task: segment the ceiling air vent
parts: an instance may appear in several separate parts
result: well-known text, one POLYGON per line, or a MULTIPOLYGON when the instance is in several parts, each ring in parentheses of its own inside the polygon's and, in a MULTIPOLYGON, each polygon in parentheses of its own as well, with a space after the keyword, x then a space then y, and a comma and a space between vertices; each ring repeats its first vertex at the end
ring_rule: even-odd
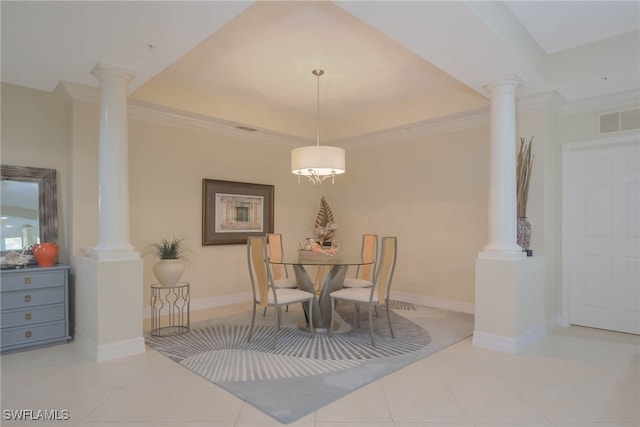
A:
POLYGON ((624 111, 611 113, 601 114, 600 117, 600 133, 602 134, 607 133, 640 129, 640 109, 633 109, 624 111))
POLYGON ((636 109, 628 110, 620 113, 621 117, 620 116, 621 130, 623 131, 636 129, 640 129, 640 108, 636 109))

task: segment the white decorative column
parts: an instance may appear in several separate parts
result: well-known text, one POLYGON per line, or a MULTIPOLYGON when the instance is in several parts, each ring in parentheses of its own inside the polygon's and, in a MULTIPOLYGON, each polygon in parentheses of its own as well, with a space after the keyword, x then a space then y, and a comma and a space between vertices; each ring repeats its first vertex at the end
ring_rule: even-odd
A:
POLYGON ((520 80, 514 77, 487 85, 491 97, 490 118, 490 180, 489 203, 489 241, 478 257, 483 258, 518 259, 526 256, 517 242, 517 209, 516 186, 516 113, 515 102, 516 88, 521 84, 520 80))
POLYGON ((129 182, 127 108, 128 85, 134 74, 120 68, 99 63, 91 72, 100 80, 100 106, 98 139, 99 241, 90 256, 73 256, 73 270, 75 278, 75 340, 92 360, 100 362, 145 352, 143 330, 144 284, 142 259, 129 242, 129 182))
POLYGON ((489 241, 476 260, 475 295, 475 316, 473 340, 474 345, 512 353, 518 352, 544 333, 544 259, 529 259, 517 243, 516 151, 516 89, 522 82, 514 76, 486 86, 491 95, 490 128, 490 180, 489 203, 489 241))
POLYGON ((119 260, 140 258, 129 241, 129 184, 127 106, 128 84, 134 77, 133 73, 114 66, 98 63, 91 72, 100 82, 99 160, 99 243, 94 248, 94 256, 98 259, 119 260))

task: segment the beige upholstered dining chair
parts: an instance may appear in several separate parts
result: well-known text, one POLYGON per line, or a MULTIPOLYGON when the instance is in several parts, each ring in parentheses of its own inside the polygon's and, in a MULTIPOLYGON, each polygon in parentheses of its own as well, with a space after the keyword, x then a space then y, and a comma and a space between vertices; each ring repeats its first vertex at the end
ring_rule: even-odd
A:
MULTIPOLYGON (((298 287, 297 282, 295 277, 289 278, 288 271, 286 265, 278 264, 269 264, 268 266, 271 270, 274 280, 275 286, 278 288, 287 288, 292 289, 298 287)), ((282 235, 279 233, 267 233, 266 235, 268 250, 268 259, 278 262, 281 261, 284 255, 283 248, 282 235)), ((263 315, 266 315, 266 306, 263 311, 263 315)), ((286 311, 288 312, 289 308, 287 304, 286 311)))
MULTIPOLYGON (((271 264, 270 266, 275 285, 279 288, 297 288, 297 283, 295 277, 289 278, 288 271, 286 265, 278 264, 271 264)), ((282 235, 278 233, 267 233, 266 236, 268 247, 268 258, 273 261, 280 262, 284 255, 283 248, 282 235)))
POLYGON ((256 311, 257 306, 263 307, 272 306, 276 308, 276 328, 274 334, 273 349, 276 345, 277 335, 281 325, 281 312, 280 308, 291 303, 304 302, 310 302, 308 312, 309 320, 309 324, 313 325, 312 310, 313 305, 312 302, 315 297, 313 293, 304 291, 299 289, 279 288, 275 286, 273 277, 271 271, 268 267, 266 255, 267 251, 266 237, 248 237, 247 244, 247 259, 253 295, 253 309, 251 325, 248 338, 248 343, 251 340, 255 323, 256 311))
MULTIPOLYGON (((360 305, 369 305, 369 322, 372 344, 375 348, 375 338, 373 328, 373 315, 374 308, 378 305, 384 305, 386 309, 388 322, 392 338, 394 337, 390 316, 389 294, 396 263, 397 253, 397 238, 393 236, 382 237, 380 260, 375 271, 372 287, 366 288, 346 288, 330 293, 332 306, 331 317, 332 315, 331 325, 333 325, 333 318, 337 302, 342 301, 348 301, 360 305)), ((359 310, 356 310, 356 326, 359 326, 359 310)))
POLYGON ((343 285, 344 288, 350 288, 369 287, 373 286, 373 275, 375 268, 375 263, 377 258, 378 244, 378 236, 375 234, 363 234, 362 239, 361 258, 362 256, 363 261, 373 262, 372 264, 358 265, 356 272, 356 276, 353 278, 345 278, 343 285))

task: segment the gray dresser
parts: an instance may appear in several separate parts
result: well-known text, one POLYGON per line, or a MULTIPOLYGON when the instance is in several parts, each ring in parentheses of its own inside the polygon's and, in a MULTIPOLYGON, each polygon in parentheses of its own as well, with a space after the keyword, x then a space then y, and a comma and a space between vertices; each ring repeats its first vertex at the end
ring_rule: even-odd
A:
POLYGON ((32 266, 22 269, 2 270, 0 278, 1 329, 0 352, 6 352, 31 348, 66 342, 71 338, 69 334, 68 266, 57 265, 52 267, 42 267, 32 266))

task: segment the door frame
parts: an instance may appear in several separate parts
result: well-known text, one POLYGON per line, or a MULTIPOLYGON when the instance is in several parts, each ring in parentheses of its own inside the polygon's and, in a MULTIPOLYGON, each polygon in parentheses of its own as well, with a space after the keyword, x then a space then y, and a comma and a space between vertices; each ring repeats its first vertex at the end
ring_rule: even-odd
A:
POLYGON ((561 276, 561 309, 560 324, 563 326, 570 326, 570 300, 571 296, 569 262, 570 257, 569 226, 568 200, 569 188, 569 164, 576 152, 596 148, 609 147, 621 145, 632 144, 640 142, 640 134, 635 133, 578 142, 563 143, 561 163, 562 171, 561 221, 561 255, 562 259, 561 264, 562 271, 561 276))

